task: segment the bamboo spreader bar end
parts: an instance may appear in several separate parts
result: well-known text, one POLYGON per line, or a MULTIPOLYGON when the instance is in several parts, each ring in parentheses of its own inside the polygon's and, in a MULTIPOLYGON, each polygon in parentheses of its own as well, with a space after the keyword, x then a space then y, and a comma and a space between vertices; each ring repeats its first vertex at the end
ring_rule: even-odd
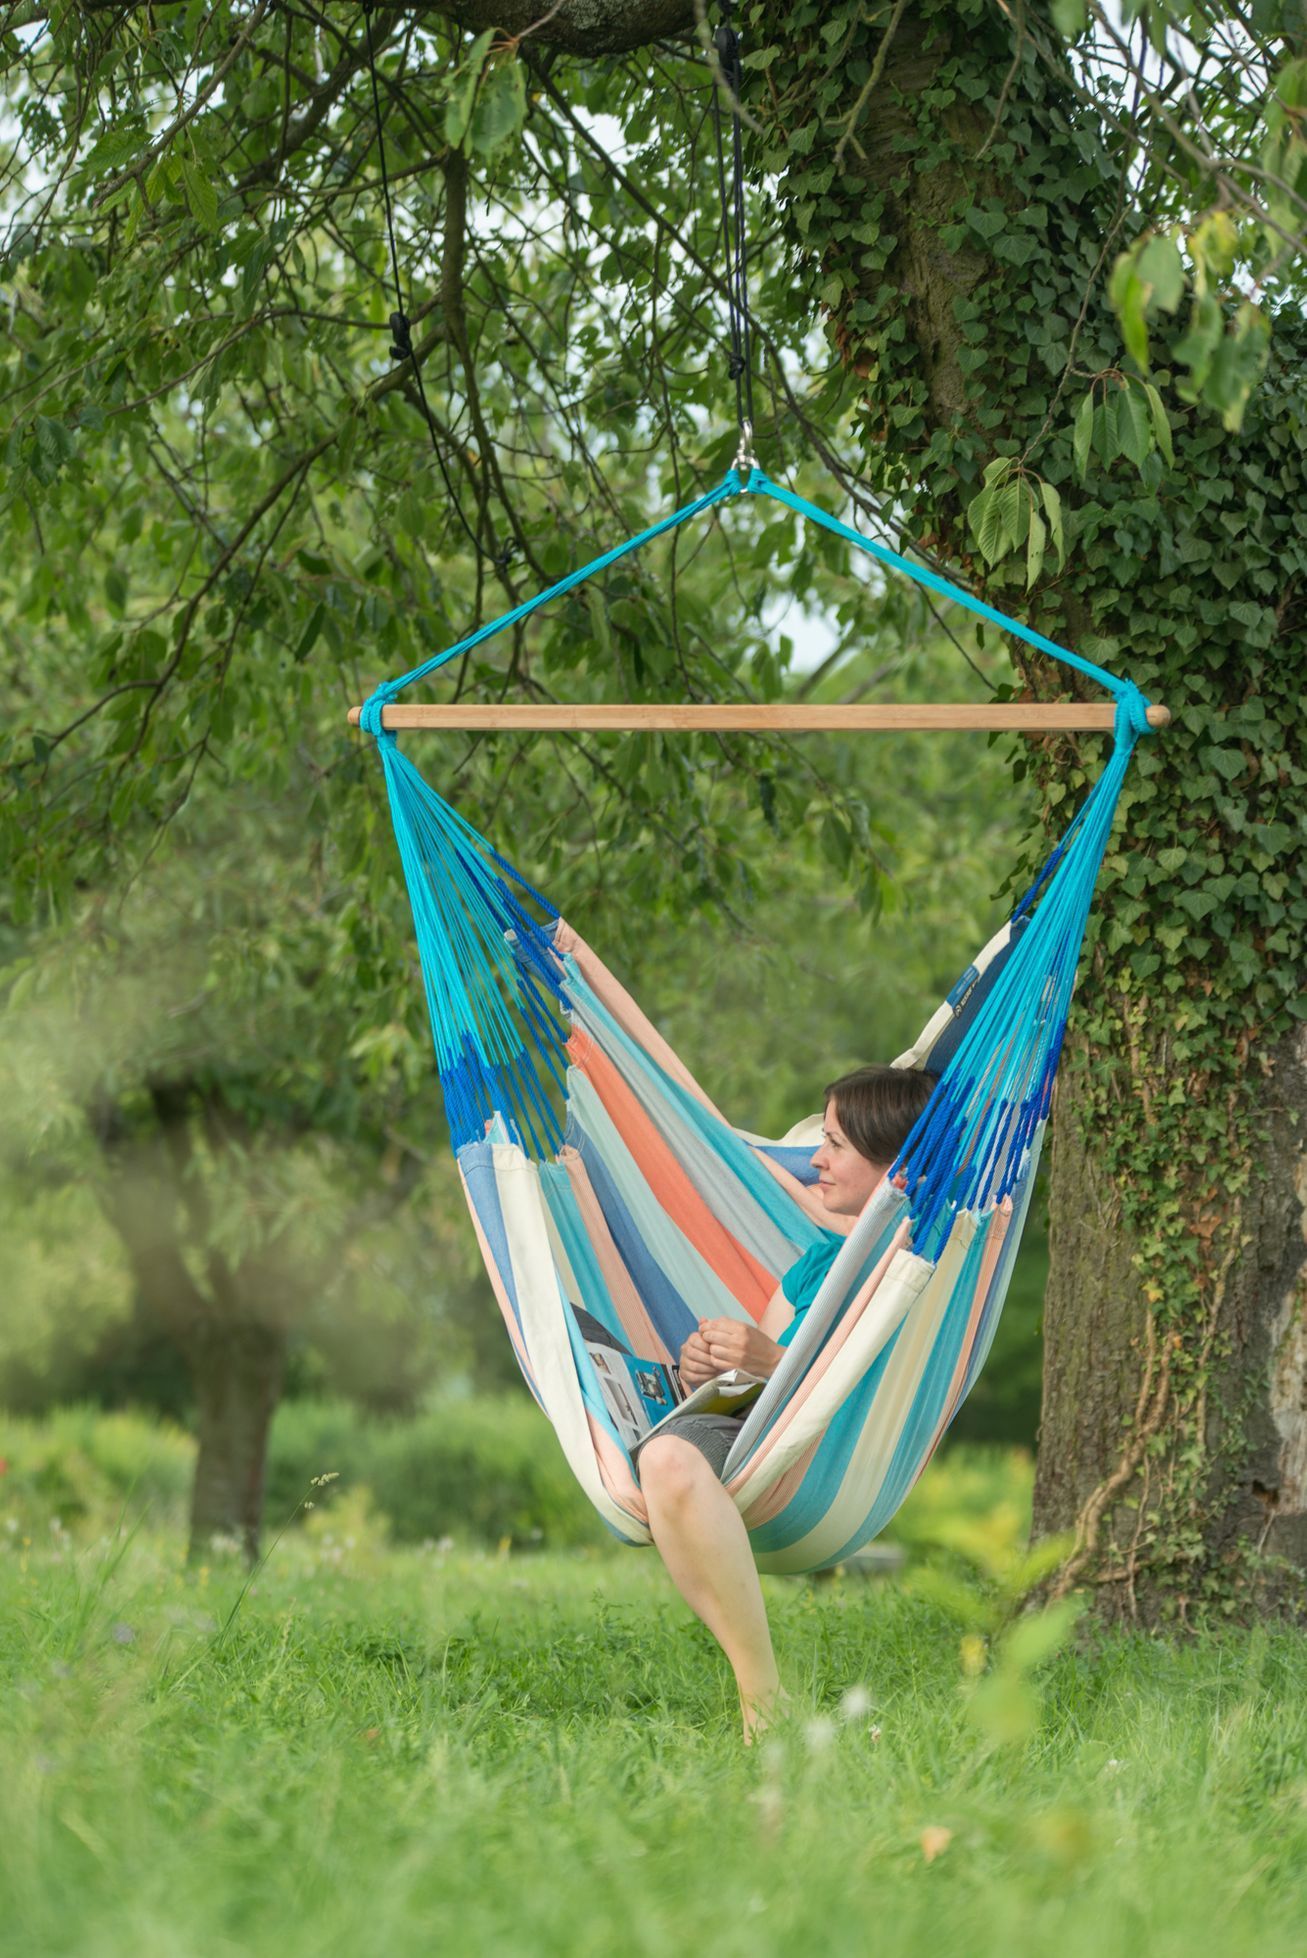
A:
MULTIPOLYGON (((391 703, 381 710, 385 730, 441 729, 474 732, 805 732, 971 730, 1027 733, 1111 731, 1116 713, 1111 701, 1100 703, 1043 703, 862 705, 774 703, 662 704, 649 703, 601 704, 391 703)), ((1156 703, 1147 709, 1148 725, 1157 730, 1171 724, 1168 708, 1156 703)), ((362 708, 350 707, 348 721, 358 727, 362 708)))

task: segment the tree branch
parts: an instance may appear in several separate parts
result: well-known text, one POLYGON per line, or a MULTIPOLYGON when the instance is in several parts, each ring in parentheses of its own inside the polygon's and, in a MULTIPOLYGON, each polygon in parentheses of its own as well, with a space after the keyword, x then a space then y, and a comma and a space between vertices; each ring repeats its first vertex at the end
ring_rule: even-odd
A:
MULTIPOLYGON (((496 27, 512 41, 528 36, 561 52, 589 56, 624 54, 668 37, 679 37, 694 31, 694 0, 560 0, 551 8, 546 0, 402 0, 378 0, 377 12, 418 17, 429 14, 440 16, 473 33, 496 27)), ((13 31, 49 19, 53 10, 49 0, 28 0, 14 8, 8 27, 13 31)), ((82 12, 113 12, 120 15, 145 10, 144 1, 136 8, 127 0, 82 0, 82 12)), ((152 0, 153 12, 162 5, 182 5, 184 0, 152 0)))

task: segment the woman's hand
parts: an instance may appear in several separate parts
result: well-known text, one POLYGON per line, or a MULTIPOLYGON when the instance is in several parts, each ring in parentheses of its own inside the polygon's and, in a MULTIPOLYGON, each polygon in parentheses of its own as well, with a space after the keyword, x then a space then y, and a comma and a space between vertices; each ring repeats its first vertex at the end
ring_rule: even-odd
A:
POLYGON ((730 1319, 704 1319, 682 1347, 680 1370, 683 1384, 691 1389, 730 1369, 737 1368, 763 1378, 770 1378, 783 1358, 783 1349, 752 1324, 730 1319))
POLYGON ((688 1390, 693 1390, 715 1376, 721 1369, 714 1362, 701 1329, 697 1330, 689 1335, 682 1347, 678 1365, 682 1385, 688 1390))

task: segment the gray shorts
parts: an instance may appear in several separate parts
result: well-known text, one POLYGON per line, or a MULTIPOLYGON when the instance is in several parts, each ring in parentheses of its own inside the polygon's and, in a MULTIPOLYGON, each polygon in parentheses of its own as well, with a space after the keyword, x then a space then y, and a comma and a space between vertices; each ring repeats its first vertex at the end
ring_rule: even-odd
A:
POLYGON ((690 1443, 703 1455, 720 1480, 730 1451, 744 1422, 745 1416, 705 1414, 690 1414, 666 1419, 658 1429, 658 1437, 671 1436, 690 1443))

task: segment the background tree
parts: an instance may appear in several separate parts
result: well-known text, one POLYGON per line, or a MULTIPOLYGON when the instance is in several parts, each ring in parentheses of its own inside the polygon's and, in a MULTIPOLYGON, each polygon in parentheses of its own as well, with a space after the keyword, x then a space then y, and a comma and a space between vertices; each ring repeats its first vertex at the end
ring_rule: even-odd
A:
MULTIPOLYGON (((762 249, 763 450, 772 473, 830 467, 866 521, 889 524, 1008 604, 1029 587, 1034 618, 1171 700, 1179 725, 1138 761, 1059 1110, 1040 1524, 1077 1524, 1079 1544, 1061 1581, 1095 1581, 1106 1609, 1147 1617, 1238 1607, 1302 1566, 1300 1213, 1289 1140, 1306 1093, 1291 997, 1302 965, 1301 726, 1304 441, 1294 298, 1303 185, 1301 20, 1288 9, 1184 16, 1151 5, 1124 39, 1106 14, 1074 56, 1038 19, 967 0, 867 8, 837 4, 744 9, 753 149, 784 231, 762 249), (838 362, 810 391, 795 379, 823 314, 838 362), (870 492, 843 471, 831 434, 850 413, 870 492)), ((720 360, 703 360, 720 302, 704 118, 714 79, 688 9, 617 1, 490 23, 474 6, 378 10, 372 17, 410 323, 426 376, 430 429, 409 363, 387 361, 372 105, 359 12, 346 7, 20 10, 7 260, 16 328, 7 374, 6 515, 22 620, 92 644, 74 697, 37 703, 11 750, 9 821, 21 905, 119 876, 216 761, 261 779, 268 730, 289 720, 313 757, 325 821, 345 863, 366 857, 372 813, 332 718, 369 672, 397 670, 722 469, 720 360), (433 428, 444 485, 433 488, 425 444, 433 428)), ((456 768, 469 813, 529 839, 528 861, 570 904, 622 880, 621 916, 749 902, 749 860, 767 832, 815 813, 873 911, 884 885, 868 808, 807 752, 635 742, 502 757, 471 746, 456 768), (751 780, 753 800, 723 843, 717 810, 728 768, 751 780)), ((770 624, 778 585, 802 603, 835 578, 849 654, 884 598, 851 576, 841 548, 740 510, 710 554, 689 539, 471 666, 465 685, 527 694, 778 693, 788 648, 770 624)), ((1043 824, 1059 824, 1097 759, 1095 743, 1056 742, 1035 758, 1043 824)), ((385 917, 372 905, 357 920, 361 1011, 372 1014, 394 971, 385 917)), ((1036 663, 1020 676, 1038 694, 1067 681, 1036 663)))

